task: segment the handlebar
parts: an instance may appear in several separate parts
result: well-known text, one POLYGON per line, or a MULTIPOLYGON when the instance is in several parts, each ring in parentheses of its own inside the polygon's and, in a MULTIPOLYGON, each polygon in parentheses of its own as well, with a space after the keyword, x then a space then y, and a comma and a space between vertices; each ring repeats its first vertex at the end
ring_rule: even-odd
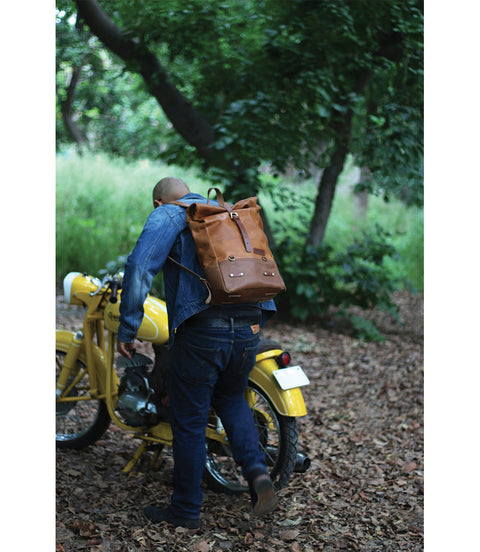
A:
POLYGON ((111 283, 110 287, 111 291, 111 295, 108 302, 113 303, 113 304, 117 302, 117 294, 119 289, 121 289, 121 283, 119 279, 115 278, 111 283))
POLYGON ((109 288, 111 291, 111 295, 109 299, 110 303, 116 303, 118 299, 117 296, 118 290, 122 288, 122 278, 123 274, 115 274, 112 276, 111 274, 107 274, 100 283, 96 291, 90 293, 90 296, 94 296, 101 292, 107 284, 107 289, 109 288))
POLYGON ((108 281, 110 279, 110 275, 106 275, 100 283, 96 291, 95 292, 91 292, 90 295, 92 297, 96 295, 103 289, 105 285, 108 281))

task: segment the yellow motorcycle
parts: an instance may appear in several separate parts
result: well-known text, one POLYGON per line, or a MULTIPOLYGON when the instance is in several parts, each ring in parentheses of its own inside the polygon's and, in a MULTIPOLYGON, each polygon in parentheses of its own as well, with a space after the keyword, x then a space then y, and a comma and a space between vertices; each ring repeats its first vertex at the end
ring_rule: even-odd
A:
MULTIPOLYGON (((123 357, 116 358, 115 347, 120 315, 119 308, 123 272, 113 271, 101 280, 85 273, 71 272, 64 279, 64 295, 67 303, 86 307, 82 329, 76 332, 56 330, 56 443, 58 447, 80 449, 92 444, 102 436, 111 422, 140 440, 139 448, 122 471, 129 472, 146 449, 154 449, 154 460, 165 446, 172 445, 172 433, 168 417, 168 397, 166 390, 168 328, 166 304, 149 294, 144 304, 144 317, 136 339, 152 344, 153 359, 143 354, 136 353, 131 360, 123 357)), ((289 366, 291 356, 272 340, 262 339, 245 394, 256 423, 260 445, 265 454, 270 473, 277 489, 284 487, 294 471, 305 472, 310 464, 309 458, 297 451, 298 434, 296 418, 306 415, 306 408, 300 387, 310 382, 300 366, 289 366)), ((219 417, 211 410, 206 431, 207 460, 203 479, 211 490, 233 494, 247 491, 248 487, 232 457, 228 440, 219 417)))

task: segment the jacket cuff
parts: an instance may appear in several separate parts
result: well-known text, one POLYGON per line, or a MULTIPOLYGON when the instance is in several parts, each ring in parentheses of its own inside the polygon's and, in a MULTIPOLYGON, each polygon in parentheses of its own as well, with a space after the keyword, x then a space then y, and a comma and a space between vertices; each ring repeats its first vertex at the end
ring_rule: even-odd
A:
POLYGON ((126 343, 130 343, 134 342, 136 338, 136 333, 132 336, 131 332, 129 332, 120 327, 117 336, 117 340, 126 343))

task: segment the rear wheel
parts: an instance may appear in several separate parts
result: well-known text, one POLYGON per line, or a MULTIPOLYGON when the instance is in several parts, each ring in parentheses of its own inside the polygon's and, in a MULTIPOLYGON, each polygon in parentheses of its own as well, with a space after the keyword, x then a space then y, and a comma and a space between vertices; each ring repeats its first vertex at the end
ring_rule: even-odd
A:
MULTIPOLYGON (((285 486, 294 470, 297 452, 298 433, 296 419, 280 415, 264 392, 254 384, 250 383, 246 390, 246 398, 251 408, 258 434, 260 448, 265 454, 268 470, 277 490, 285 486)), ((207 440, 207 458, 204 476, 204 481, 211 490, 233 494, 243 493, 248 490, 248 485, 241 473, 241 468, 234 462, 229 445, 212 440, 207 440)), ((217 417, 212 415, 211 420, 212 425, 217 423, 217 417)))
MULTIPOLYGON (((101 437, 107 429, 110 423, 110 417, 104 401, 88 398, 90 389, 88 372, 85 365, 81 361, 77 361, 74 371, 67 384, 67 389, 71 387, 67 394, 68 398, 78 398, 78 400, 66 401, 56 400, 56 446, 62 448, 81 449, 93 443, 101 437), (73 387, 70 386, 75 383, 73 387)), ((57 349, 56 354, 56 379, 62 369, 66 352, 57 349)))

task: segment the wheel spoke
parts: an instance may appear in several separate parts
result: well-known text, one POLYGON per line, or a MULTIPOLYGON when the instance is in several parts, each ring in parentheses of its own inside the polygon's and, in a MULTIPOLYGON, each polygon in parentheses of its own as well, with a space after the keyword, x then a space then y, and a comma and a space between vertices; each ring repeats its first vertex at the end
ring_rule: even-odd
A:
MULTIPOLYGON (((67 401, 57 400, 56 409, 56 441, 59 446, 79 448, 96 440, 105 430, 108 426, 110 421, 105 405, 100 401, 92 398, 91 400, 79 400, 67 401)), ((88 371, 83 363, 78 361, 62 395, 65 398, 86 397, 90 388, 88 371)), ((56 366, 57 378, 62 368, 66 353, 62 351, 56 351, 56 366)))
MULTIPOLYGON (((68 396, 72 389, 77 386, 77 385, 80 381, 85 375, 87 371, 85 367, 84 369, 80 371, 80 372, 69 385, 62 395, 67 396, 68 396)), ((82 388, 77 387, 77 391, 80 389, 85 390, 85 387, 80 387, 82 388)))
MULTIPOLYGON (((278 466, 281 437, 281 431, 278 417, 272 406, 259 390, 249 387, 244 394, 251 409, 258 435, 260 448, 265 454, 267 465, 273 476, 278 466)), ((221 488, 227 492, 242 492, 248 489, 247 483, 241 474, 241 470, 236 465, 231 455, 225 456, 225 452, 217 442, 210 441, 207 445, 207 461, 206 470, 208 474, 207 482, 211 482, 212 486, 221 488)))

